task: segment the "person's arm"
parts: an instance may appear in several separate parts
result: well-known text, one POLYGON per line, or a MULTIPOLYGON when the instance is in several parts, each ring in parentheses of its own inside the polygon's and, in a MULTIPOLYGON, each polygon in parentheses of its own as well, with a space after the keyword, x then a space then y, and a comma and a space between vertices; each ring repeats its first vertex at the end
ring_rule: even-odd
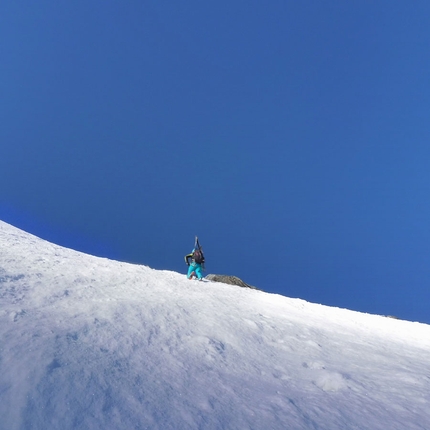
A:
POLYGON ((187 260, 192 259, 193 254, 192 253, 185 256, 185 261, 187 265, 190 265, 190 262, 187 260))

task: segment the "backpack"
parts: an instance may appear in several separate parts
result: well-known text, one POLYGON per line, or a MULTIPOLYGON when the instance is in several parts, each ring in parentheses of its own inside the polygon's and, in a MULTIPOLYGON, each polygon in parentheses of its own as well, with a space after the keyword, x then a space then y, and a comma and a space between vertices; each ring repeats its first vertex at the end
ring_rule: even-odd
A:
POLYGON ((204 257, 201 247, 197 248, 196 248, 193 253, 193 257, 194 261, 198 264, 203 264, 205 260, 204 257))

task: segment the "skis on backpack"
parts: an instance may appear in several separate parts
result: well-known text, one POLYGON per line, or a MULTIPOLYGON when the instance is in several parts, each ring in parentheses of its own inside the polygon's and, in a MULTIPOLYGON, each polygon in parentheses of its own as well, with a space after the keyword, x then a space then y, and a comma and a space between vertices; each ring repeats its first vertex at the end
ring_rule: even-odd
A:
POLYGON ((194 253, 195 257, 195 261, 202 265, 203 271, 204 269, 204 263, 205 259, 204 257, 203 250, 200 244, 197 235, 195 238, 194 253))

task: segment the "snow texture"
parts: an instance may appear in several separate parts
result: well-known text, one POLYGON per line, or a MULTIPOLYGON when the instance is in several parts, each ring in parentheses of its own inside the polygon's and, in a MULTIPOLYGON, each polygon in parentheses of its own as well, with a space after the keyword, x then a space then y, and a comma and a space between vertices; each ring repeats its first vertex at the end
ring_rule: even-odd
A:
POLYGON ((54 245, 0 221, 0 430, 137 429, 179 430, 184 429, 322 429, 421 430, 430 428, 430 326, 309 303, 305 301, 219 283, 190 281, 182 274, 90 256, 54 245))

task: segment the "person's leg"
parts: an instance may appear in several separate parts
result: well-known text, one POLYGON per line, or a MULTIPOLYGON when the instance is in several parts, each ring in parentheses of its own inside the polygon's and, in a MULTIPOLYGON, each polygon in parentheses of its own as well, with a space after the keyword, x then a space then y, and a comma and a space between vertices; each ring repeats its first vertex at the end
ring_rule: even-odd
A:
POLYGON ((195 267, 192 265, 190 265, 188 270, 187 277, 188 279, 192 279, 192 278, 195 274, 195 267))
POLYGON ((199 265, 196 265, 195 269, 195 273, 198 279, 201 280, 203 278, 201 265, 197 264, 199 265))

